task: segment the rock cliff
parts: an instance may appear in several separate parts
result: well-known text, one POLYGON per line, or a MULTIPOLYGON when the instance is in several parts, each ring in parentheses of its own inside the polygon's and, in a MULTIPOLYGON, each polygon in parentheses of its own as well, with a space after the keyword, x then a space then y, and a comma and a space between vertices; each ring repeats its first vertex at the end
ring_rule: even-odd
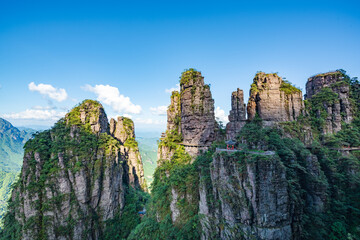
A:
POLYGON ((335 71, 316 75, 309 78, 306 84, 306 93, 305 98, 312 103, 312 109, 317 118, 324 118, 325 122, 320 125, 323 134, 335 133, 341 130, 341 122, 350 123, 353 119, 353 108, 350 101, 350 86, 345 80, 345 75, 339 71, 335 71))
POLYGON ((234 139, 241 129, 245 124, 247 119, 246 116, 246 104, 244 103, 244 99, 243 90, 242 90, 238 88, 237 91, 232 92, 231 101, 231 108, 230 113, 228 118, 229 122, 226 126, 226 138, 229 139, 234 139))
POLYGON ((302 112, 304 108, 303 104, 301 91, 285 81, 275 73, 267 74, 263 72, 258 72, 255 77, 251 86, 249 99, 247 107, 247 112, 249 120, 252 120, 257 113, 264 122, 264 124, 271 124, 275 122, 292 121, 296 120, 302 112))
POLYGON ((204 78, 200 72, 191 69, 182 73, 180 84, 181 92, 180 90, 181 100, 181 130, 183 138, 183 143, 186 145, 209 146, 215 139, 215 125, 216 125, 214 113, 214 101, 212 98, 209 85, 204 85, 204 78))
POLYGON ((104 239, 106 234, 105 228, 115 219, 121 217, 127 204, 126 199, 135 190, 129 187, 129 183, 134 186, 141 183, 142 176, 135 170, 133 161, 137 160, 136 165, 142 165, 141 160, 130 155, 137 152, 126 145, 127 140, 133 136, 133 125, 127 126, 122 125, 121 118, 116 122, 112 120, 111 129, 116 139, 110 135, 107 117, 101 104, 92 100, 87 100, 70 112, 51 129, 40 133, 26 143, 23 166, 20 177, 13 190, 8 212, 5 218, 5 231, 2 236, 10 236, 14 239, 104 239), (130 129, 130 135, 123 136, 119 134, 130 129))
POLYGON ((182 145, 187 153, 194 157, 198 155, 202 151, 206 150, 216 138, 217 125, 215 120, 214 109, 214 101, 212 97, 209 85, 204 84, 204 78, 201 73, 193 69, 190 69, 183 72, 180 78, 180 93, 176 91, 172 93, 170 106, 168 107, 167 116, 167 129, 160 140, 158 155, 158 159, 170 159, 178 145, 182 145))
POLYGON ((131 119, 124 117, 118 117, 117 121, 113 119, 110 120, 110 135, 116 139, 122 144, 121 151, 125 157, 127 164, 129 168, 128 170, 129 179, 131 186, 135 187, 140 189, 147 190, 146 181, 145 182, 144 171, 141 156, 139 151, 138 144, 135 139, 135 129, 133 121, 131 119))
MULTIPOLYGON (((238 156, 229 156, 216 154, 211 165, 210 170, 212 186, 211 192, 213 196, 212 201, 205 201, 210 198, 206 195, 206 186, 200 186, 200 192, 199 213, 204 215, 202 222, 201 221, 204 232, 201 239, 215 239, 211 237, 215 232, 219 239, 284 239, 293 239, 292 228, 291 226, 292 220, 291 204, 286 176, 286 169, 277 156, 263 156, 261 161, 238 163, 242 158, 238 156), (216 202, 220 202, 217 206, 216 202)), ((247 157, 256 159, 256 155, 247 157)))

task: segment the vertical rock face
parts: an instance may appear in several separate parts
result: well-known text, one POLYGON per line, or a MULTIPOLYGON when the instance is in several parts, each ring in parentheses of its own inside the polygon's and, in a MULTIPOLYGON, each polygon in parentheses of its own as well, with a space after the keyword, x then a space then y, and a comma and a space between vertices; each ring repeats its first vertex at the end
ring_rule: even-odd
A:
POLYGON ((169 160, 172 156, 176 148, 175 145, 183 145, 187 153, 194 157, 198 155, 202 150, 206 150, 216 138, 215 132, 217 127, 214 114, 214 101, 212 98, 209 85, 204 84, 204 78, 201 73, 192 69, 186 70, 188 71, 183 72, 180 81, 181 92, 173 91, 171 98, 171 103, 167 112, 167 129, 161 138, 158 150, 158 160, 169 160))
POLYGON ((209 146, 215 139, 215 128, 214 105, 214 101, 212 98, 209 85, 204 85, 204 77, 202 77, 201 73, 194 70, 190 70, 183 73, 180 81, 181 93, 181 130, 183 138, 183 143, 189 145, 209 146))
MULTIPOLYGON (((193 157, 198 156, 200 152, 207 149, 216 138, 215 132, 216 124, 214 113, 214 101, 212 98, 209 85, 204 85, 204 78, 201 73, 192 69, 190 69, 182 73, 180 81, 180 92, 174 91, 171 97, 171 103, 167 112, 167 129, 161 138, 158 149, 158 166, 162 165, 163 161, 171 161, 172 157, 176 151, 184 151, 193 157)), ((172 221, 175 223, 181 214, 177 202, 183 200, 192 202, 182 194, 181 195, 175 187, 171 187, 171 203, 169 207, 171 212, 172 221)), ((170 173, 166 172, 167 178, 170 173)))
MULTIPOLYGON (((60 120, 52 129, 40 133, 26 143, 24 161, 19 181, 15 185, 4 226, 18 226, 17 239, 103 239, 104 230, 106 221, 112 219, 117 215, 121 215, 124 208, 128 185, 134 173, 129 173, 129 169, 133 165, 129 151, 122 143, 108 134, 108 121, 105 113, 100 103, 91 100, 87 100, 67 114, 64 120, 60 120)), ((117 133, 121 126, 112 121, 112 129, 116 136, 123 140, 117 133)))
POLYGON ((226 126, 226 135, 227 139, 233 139, 235 138, 237 134, 245 124, 247 119, 246 118, 246 106, 244 102, 244 98, 243 91, 244 90, 238 89, 232 93, 231 100, 231 108, 229 118, 229 122, 226 126))
POLYGON ((265 123, 271 124, 275 122, 290 121, 296 120, 303 110, 302 94, 300 90, 294 87, 287 82, 283 81, 276 73, 272 74, 266 74, 262 72, 257 73, 251 86, 249 101, 247 107, 248 119, 253 119, 257 113, 264 122, 265 123))
POLYGON ((212 185, 212 191, 205 193, 204 188, 209 187, 200 185, 200 192, 199 213, 204 215, 202 222, 203 232, 202 239, 288 239, 293 239, 292 226, 292 213, 290 212, 291 204, 288 189, 285 168, 276 155, 268 156, 266 161, 257 161, 253 163, 244 163, 239 173, 239 159, 234 157, 224 156, 218 154, 214 156, 210 169, 212 185), (208 203, 206 199, 210 198, 206 194, 210 194, 214 196, 213 203, 208 203), (214 238, 214 233, 216 233, 216 237, 214 238))
MULTIPOLYGON (((330 72, 322 74, 319 74, 313 77, 309 78, 306 84, 306 100, 313 101, 319 101, 315 98, 319 98, 322 102, 321 104, 324 106, 326 114, 325 124, 322 129, 324 134, 335 133, 341 130, 341 121, 348 123, 352 122, 353 117, 351 104, 349 99, 350 89, 349 85, 344 81, 344 77, 341 72, 335 71, 337 72, 330 72), (331 92, 335 93, 335 94, 333 99, 327 98, 331 93, 331 92), (320 96, 324 96, 325 98, 320 99, 320 96), (328 91, 329 93, 324 92, 328 91)), ((321 112, 318 108, 317 114, 320 118, 321 112)))
POLYGON ((144 177, 144 173, 142 161, 137 142, 135 141, 135 137, 134 124, 132 120, 128 118, 124 117, 118 117, 117 121, 113 119, 110 120, 110 133, 115 139, 119 140, 122 145, 121 150, 125 157, 127 161, 129 169, 128 168, 129 179, 131 186, 138 188, 142 188, 142 189, 146 190, 146 182, 144 177))
POLYGON ((161 144, 159 144, 157 157, 158 161, 158 165, 160 163, 160 159, 166 160, 170 160, 173 154, 175 149, 166 144, 167 143, 174 140, 174 139, 168 137, 173 136, 177 137, 175 138, 176 142, 178 143, 182 141, 181 130, 181 106, 180 93, 177 91, 173 91, 171 97, 171 102, 168 108, 167 113, 167 129, 165 133, 164 132, 160 139, 161 140, 161 144))

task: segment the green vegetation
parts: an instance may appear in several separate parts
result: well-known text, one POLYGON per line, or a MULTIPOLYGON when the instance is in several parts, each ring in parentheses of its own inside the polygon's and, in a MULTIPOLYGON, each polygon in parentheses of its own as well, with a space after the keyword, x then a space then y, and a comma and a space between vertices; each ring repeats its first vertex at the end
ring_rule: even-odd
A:
POLYGON ((137 141, 139 144, 139 149, 141 156, 143 164, 145 178, 148 185, 147 187, 149 188, 153 180, 153 175, 155 171, 157 164, 157 153, 158 143, 157 145, 158 138, 140 137, 136 137, 137 141))
POLYGON ((100 103, 96 101, 87 99, 82 102, 68 113, 66 117, 67 121, 67 124, 80 126, 84 129, 89 133, 91 133, 90 117, 94 117, 96 119, 100 118, 99 117, 99 112, 98 110, 102 107, 100 103), (83 111, 88 116, 85 120, 85 124, 81 122, 81 112, 79 111, 83 111))
POLYGON ((198 76, 199 77, 201 74, 202 73, 196 70, 197 69, 190 68, 188 69, 186 69, 182 74, 180 78, 180 85, 185 85, 189 84, 189 83, 192 78, 195 82, 198 76))
POLYGON ((290 95, 296 93, 301 93, 301 90, 292 85, 289 81, 285 80, 283 80, 280 87, 280 90, 284 92, 286 95, 290 95))
POLYGON ((309 106, 311 121, 312 122, 314 127, 321 132, 324 125, 328 116, 327 109, 328 106, 331 106, 339 101, 338 94, 334 92, 329 88, 328 87, 324 87, 307 102, 309 102, 309 106))
POLYGON ((143 210, 146 203, 149 197, 148 194, 141 191, 135 190, 131 187, 126 188, 125 202, 125 206, 123 210, 119 211, 117 215, 112 219, 106 221, 105 223, 106 227, 104 233, 104 240, 108 240, 125 239, 129 236, 130 232, 142 221, 138 213, 138 212, 143 210))
POLYGON ((176 150, 170 161, 165 162, 156 169, 154 176, 154 181, 152 185, 152 197, 147 208, 147 213, 140 225, 137 226, 134 231, 130 234, 129 239, 199 239, 201 233, 198 212, 197 196, 198 194, 198 173, 199 165, 197 161, 191 164, 191 157, 185 151, 183 146, 179 146, 176 150), (172 199, 172 190, 176 191, 178 195, 176 206, 180 210, 180 214, 175 224, 172 224, 170 207, 170 203, 172 199), (191 196, 191 200, 187 199, 186 196, 191 196))
MULTIPOLYGON (((25 145, 25 164, 27 170, 23 170, 23 176, 15 184, 16 198, 9 201, 9 211, 5 214, 4 228, 0 235, 0 239, 18 239, 22 236, 20 230, 32 229, 35 234, 34 239, 46 239, 48 227, 52 227, 57 237, 61 236, 72 239, 77 221, 81 221, 84 225, 83 238, 88 234, 94 234, 97 230, 101 239, 122 239, 127 237, 132 229, 140 222, 138 211, 142 210, 148 198, 148 194, 131 187, 126 188, 124 209, 120 209, 116 216, 106 223, 106 232, 104 232, 105 224, 102 220, 102 210, 89 209, 84 212, 80 206, 74 189, 70 187, 70 193, 64 194, 58 187, 57 181, 59 176, 66 177, 78 175, 80 171, 90 179, 85 184, 89 186, 91 192, 98 187, 102 188, 102 180, 108 168, 115 168, 122 167, 124 158, 119 153, 121 147, 118 141, 106 133, 96 134, 91 132, 88 120, 83 124, 79 124, 80 112, 85 111, 92 116, 98 116, 101 110, 98 103, 92 106, 92 101, 87 100, 68 114, 66 119, 59 120, 52 129, 37 133, 25 145), (14 213, 17 212, 17 217, 24 217, 18 213, 19 208, 24 200, 22 196, 29 196, 38 199, 31 204, 32 208, 38 214, 26 220, 26 224, 22 226, 15 217, 14 213), (63 226, 53 226, 55 221, 53 216, 42 214, 47 211, 56 211, 61 212, 64 201, 69 201, 71 210, 63 226), (20 198, 19 192, 23 193, 20 198), (51 192, 50 198, 48 192, 51 192)), ((131 139, 125 143, 129 147, 137 147, 136 140, 131 139)), ((132 121, 125 120, 124 125, 133 125, 132 121)))
POLYGON ((30 129, 26 129, 21 131, 17 128, 13 126, 9 122, 5 120, 0 118, 0 222, 3 217, 6 211, 7 207, 7 202, 11 194, 11 186, 16 180, 18 175, 21 168, 23 156, 24 151, 23 150, 24 143, 31 137, 35 130, 30 129))

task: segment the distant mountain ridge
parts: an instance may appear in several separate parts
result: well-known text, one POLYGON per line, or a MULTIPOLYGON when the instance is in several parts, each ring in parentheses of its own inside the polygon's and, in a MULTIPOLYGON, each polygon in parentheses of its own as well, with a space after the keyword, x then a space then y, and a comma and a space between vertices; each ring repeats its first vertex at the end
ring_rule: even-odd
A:
POLYGON ((11 123, 4 119, 0 118, 0 221, 6 209, 6 203, 11 193, 11 186, 15 180, 21 168, 23 159, 23 147, 27 140, 30 139, 35 130, 29 128, 21 129, 14 127, 11 123))

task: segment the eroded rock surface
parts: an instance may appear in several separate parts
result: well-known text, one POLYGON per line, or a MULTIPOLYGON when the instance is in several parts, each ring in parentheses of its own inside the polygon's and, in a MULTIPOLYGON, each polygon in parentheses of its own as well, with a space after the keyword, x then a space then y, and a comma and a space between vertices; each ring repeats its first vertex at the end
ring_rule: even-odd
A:
MULTIPOLYGON (((309 78, 306 84, 306 99, 310 101, 320 95, 325 95, 325 91, 331 91, 335 94, 334 99, 328 98, 325 97, 322 103, 325 109, 326 113, 325 125, 322 128, 323 134, 335 133, 341 130, 341 122, 350 123, 353 119, 352 107, 350 100, 350 88, 348 84, 344 81, 344 77, 341 72, 335 71, 337 72, 331 72, 320 74, 314 76, 309 78)), ((317 112, 318 118, 323 117, 320 110, 317 112)))
POLYGON ((229 123, 227 123, 226 128, 226 138, 229 139, 235 139, 237 134, 238 134, 241 129, 245 124, 247 119, 246 116, 246 105, 244 102, 244 97, 243 90, 242 90, 238 88, 237 91, 232 92, 231 101, 231 108, 229 117, 229 123))
POLYGON ((276 74, 266 74, 262 72, 257 73, 251 86, 250 94, 247 109, 248 118, 251 120, 258 114, 265 124, 271 125, 272 123, 296 120, 303 110, 302 92, 288 83, 283 81, 283 79, 276 74))

